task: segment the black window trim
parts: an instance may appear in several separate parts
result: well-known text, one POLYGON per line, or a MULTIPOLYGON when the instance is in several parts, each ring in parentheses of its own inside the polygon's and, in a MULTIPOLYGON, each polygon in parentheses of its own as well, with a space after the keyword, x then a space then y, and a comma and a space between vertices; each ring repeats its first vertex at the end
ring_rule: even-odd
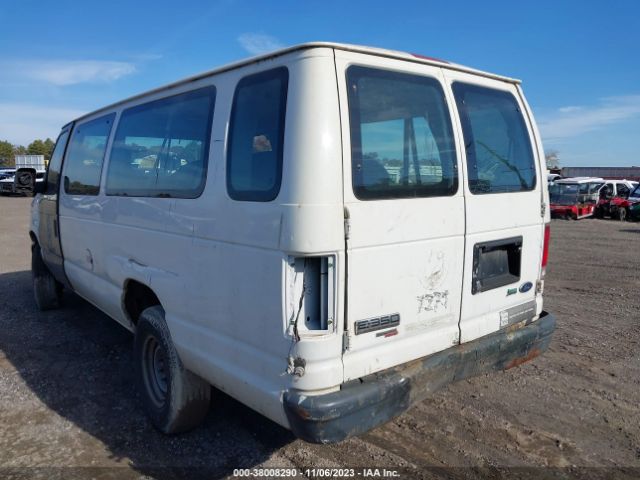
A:
POLYGON ((67 137, 63 147, 59 170, 57 183, 55 192, 49 192, 49 172, 52 161, 50 160, 47 166, 44 179, 45 189, 45 195, 59 195, 61 186, 63 184, 62 180, 62 172, 64 167, 66 155, 70 140, 72 136, 72 132, 75 125, 73 121, 62 128, 58 136, 54 145, 54 150, 57 147, 61 137, 66 133, 67 137))
POLYGON ((420 199, 452 197, 458 195, 460 180, 458 158, 458 150, 455 138, 455 128, 453 123, 452 112, 442 82, 435 76, 422 73, 391 69, 363 64, 350 64, 345 71, 345 80, 346 78, 350 138, 351 172, 351 185, 354 196, 361 201, 377 201, 407 199, 420 199), (355 183, 356 177, 354 173, 354 145, 362 152, 359 112, 355 113, 351 100, 349 74, 352 69, 358 69, 382 77, 397 76, 412 77, 418 80, 429 81, 430 85, 435 86, 441 95, 452 144, 453 148, 453 162, 452 166, 453 182, 451 189, 446 194, 439 191, 424 195, 407 195, 390 193, 370 192, 358 187, 355 183), (356 142, 352 141, 355 136, 356 142))
POLYGON ((66 145, 62 163, 60 176, 62 181, 62 188, 66 196, 99 196, 102 191, 102 180, 107 152, 109 149, 109 144, 113 134, 117 112, 113 111, 112 112, 84 121, 81 123, 74 123, 66 145), (100 168, 100 174, 98 178, 98 188, 97 193, 69 193, 67 190, 67 176, 61 174, 65 173, 65 166, 67 163, 69 151, 76 133, 78 129, 85 125, 100 121, 105 121, 105 120, 111 123, 105 142, 105 148, 102 156, 102 160, 100 168))
POLYGON ((235 86, 229 119, 229 127, 226 142, 226 157, 225 166, 226 188, 229 198, 236 201, 264 203, 274 201, 278 196, 281 190, 285 144, 284 143, 285 137, 287 106, 289 83, 289 69, 283 65, 247 75, 239 79, 235 86), (277 163, 277 178, 273 189, 264 192, 238 191, 232 187, 230 175, 230 163, 232 152, 232 143, 235 121, 237 99, 240 88, 263 82, 267 79, 278 78, 282 81, 282 88, 280 98, 280 116, 278 120, 280 128, 280 134, 278 140, 280 147, 277 163))
POLYGON ((536 190, 538 185, 538 168, 537 153, 534 147, 534 138, 533 133, 528 122, 529 117, 525 118, 524 112, 518 98, 510 91, 466 81, 457 80, 451 83, 451 88, 454 98, 462 132, 462 141, 465 145, 464 160, 466 164, 467 180, 467 185, 469 192, 474 195, 518 194, 531 192, 536 190), (471 178, 469 172, 469 157, 467 153, 465 137, 465 132, 468 131, 472 140, 473 138, 473 131, 470 125, 470 121, 466 109, 462 110, 458 107, 458 99, 455 90, 456 83, 465 87, 469 87, 499 92, 511 96, 514 100, 518 110, 528 141, 532 159, 534 176, 531 188, 514 191, 488 191, 490 192, 474 191, 470 185, 471 178))
POLYGON ((196 88, 175 93, 145 102, 143 102, 121 110, 118 116, 118 121, 113 135, 114 141, 117 137, 123 115, 127 112, 134 112, 143 111, 153 107, 153 105, 182 95, 186 95, 208 90, 208 96, 211 101, 211 106, 209 110, 206 130, 205 145, 205 149, 203 153, 203 166, 201 182, 197 190, 194 190, 197 194, 187 196, 185 195, 172 194, 169 196, 161 194, 162 192, 151 195, 149 192, 137 194, 121 192, 119 193, 114 193, 107 188, 108 177, 111 166, 111 159, 113 148, 109 149, 109 157, 105 179, 105 196, 140 198, 164 198, 195 199, 200 198, 204 192, 207 183, 209 160, 211 149, 212 128, 217 98, 217 89, 215 85, 204 85, 196 88))

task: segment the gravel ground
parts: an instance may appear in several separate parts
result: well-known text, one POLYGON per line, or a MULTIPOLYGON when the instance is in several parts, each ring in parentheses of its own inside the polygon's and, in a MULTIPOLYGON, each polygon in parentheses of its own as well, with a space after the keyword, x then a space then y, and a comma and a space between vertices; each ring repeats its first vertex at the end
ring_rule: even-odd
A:
POLYGON ((382 467, 396 469, 401 478, 539 477, 640 478, 640 224, 607 220, 553 221, 551 251, 546 285, 545 308, 557 315, 558 327, 548 353, 521 367, 451 385, 388 424, 359 437, 331 446, 309 445, 225 395, 217 393, 204 426, 190 433, 168 438, 156 432, 146 420, 133 385, 131 361, 132 337, 128 332, 87 303, 67 293, 63 310, 41 313, 35 309, 31 288, 28 228, 29 198, 0 197, 0 478, 120 478, 231 477, 235 468, 382 467))

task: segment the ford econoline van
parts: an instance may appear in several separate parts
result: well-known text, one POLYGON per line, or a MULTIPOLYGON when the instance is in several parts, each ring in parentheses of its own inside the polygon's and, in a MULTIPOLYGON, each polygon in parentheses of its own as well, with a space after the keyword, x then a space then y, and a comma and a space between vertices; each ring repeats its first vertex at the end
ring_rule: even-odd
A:
POLYGON ((549 243, 549 216, 546 172, 540 136, 518 81, 423 56, 379 49, 327 43, 309 43, 239 62, 144 93, 78 118, 61 129, 42 190, 32 205, 33 276, 35 299, 41 309, 59 307, 63 288, 75 292, 135 334, 134 366, 144 406, 154 425, 167 434, 197 426, 209 408, 212 385, 310 442, 335 442, 381 425, 443 385, 478 374, 511 368, 534 358, 547 348, 556 322, 543 308, 542 298, 549 243))

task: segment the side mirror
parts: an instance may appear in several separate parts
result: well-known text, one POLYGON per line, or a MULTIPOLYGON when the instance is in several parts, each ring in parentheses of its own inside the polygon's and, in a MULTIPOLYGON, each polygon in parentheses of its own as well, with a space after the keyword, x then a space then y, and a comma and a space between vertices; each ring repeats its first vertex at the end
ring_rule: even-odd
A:
POLYGON ((35 181, 34 192, 36 194, 40 193, 41 194, 45 193, 46 189, 46 178, 44 181, 40 182, 35 181))

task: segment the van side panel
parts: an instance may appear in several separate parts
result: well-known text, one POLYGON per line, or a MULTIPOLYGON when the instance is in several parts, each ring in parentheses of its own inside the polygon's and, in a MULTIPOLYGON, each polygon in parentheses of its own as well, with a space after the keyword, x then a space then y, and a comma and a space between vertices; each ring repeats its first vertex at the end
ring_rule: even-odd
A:
POLYGON ((123 308, 123 288, 132 279, 150 287, 162 303, 173 341, 186 367, 208 380, 212 384, 280 424, 287 425, 281 402, 282 391, 292 388, 321 393, 337 388, 344 381, 341 356, 344 262, 344 244, 340 128, 333 51, 329 49, 307 50, 203 79, 192 85, 138 99, 121 110, 166 96, 214 84, 217 91, 206 186, 201 196, 194 199, 111 196, 104 195, 111 147, 107 149, 102 175, 102 188, 97 196, 62 195, 61 218, 68 254, 65 264, 75 290, 128 328, 135 329, 123 308), (226 143, 234 92, 238 81, 247 75, 285 65, 290 72, 285 132, 282 188, 277 198, 269 203, 230 200, 226 187, 226 143), (301 331, 299 341, 294 340, 290 324, 298 299, 293 295, 302 289, 302 277, 291 280, 294 257, 327 255, 335 259, 334 322, 326 332, 301 331), (305 363, 303 376, 288 375, 289 356, 305 363))
POLYGON ((340 259, 342 244, 342 209, 340 193, 340 144, 333 58, 331 49, 304 52, 276 62, 266 62, 222 75, 215 79, 218 91, 208 183, 202 198, 191 202, 177 200, 172 214, 179 222, 193 224, 192 254, 186 257, 184 298, 173 300, 167 315, 174 341, 187 365, 213 384, 279 423, 288 425, 281 406, 281 393, 288 388, 325 391, 342 383, 341 338, 338 331, 294 342, 289 326, 291 297, 286 280, 292 256, 334 254, 340 259), (289 81, 284 146, 282 186, 276 200, 269 202, 236 201, 228 197, 226 186, 226 141, 234 91, 238 81, 248 75, 281 66, 288 67, 289 81), (305 374, 299 377, 287 374, 288 356, 304 359, 305 374))

